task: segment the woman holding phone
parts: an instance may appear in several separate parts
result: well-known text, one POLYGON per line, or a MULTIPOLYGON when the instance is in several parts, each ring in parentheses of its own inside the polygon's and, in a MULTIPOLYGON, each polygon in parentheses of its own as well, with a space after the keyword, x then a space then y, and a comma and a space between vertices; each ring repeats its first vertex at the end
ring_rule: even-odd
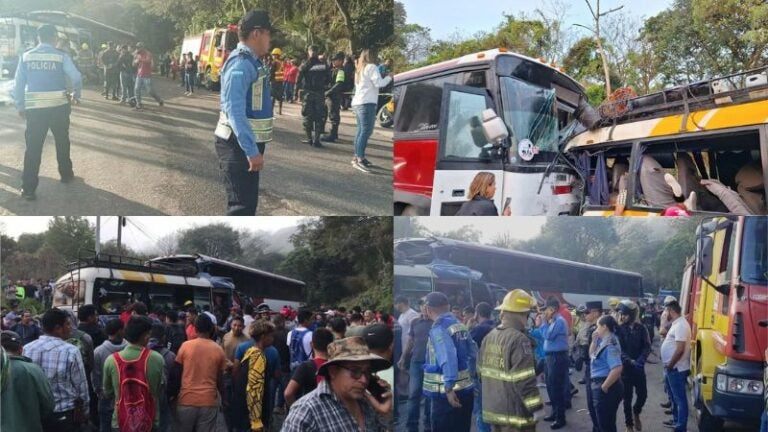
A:
MULTIPOLYGON (((456 216, 499 216, 498 210, 493 201, 493 197, 496 193, 495 176, 489 172, 480 172, 474 178, 469 188, 468 201, 464 203, 456 214, 456 216)), ((502 214, 505 216, 511 216, 511 210, 509 207, 509 201, 508 199, 502 214)))

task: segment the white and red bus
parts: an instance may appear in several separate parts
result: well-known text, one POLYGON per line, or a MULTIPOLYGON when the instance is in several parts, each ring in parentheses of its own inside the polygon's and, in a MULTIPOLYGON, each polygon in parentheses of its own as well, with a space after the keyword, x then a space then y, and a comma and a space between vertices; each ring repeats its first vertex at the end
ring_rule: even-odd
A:
POLYGON ((470 183, 479 171, 491 172, 496 176, 497 191, 493 199, 500 213, 508 202, 513 215, 545 215, 578 214, 583 182, 573 164, 561 155, 561 141, 593 115, 582 86, 551 64, 501 49, 496 49, 466 56, 395 75, 394 164, 394 209, 396 215, 454 215, 466 200, 470 183), (486 121, 497 112, 508 132, 494 142, 488 142, 486 121))

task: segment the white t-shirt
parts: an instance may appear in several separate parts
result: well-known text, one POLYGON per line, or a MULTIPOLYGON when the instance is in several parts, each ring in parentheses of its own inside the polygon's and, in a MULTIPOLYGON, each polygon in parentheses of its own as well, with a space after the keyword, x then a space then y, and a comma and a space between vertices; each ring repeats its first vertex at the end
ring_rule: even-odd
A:
POLYGON ((690 370, 690 346, 691 330, 690 326, 683 316, 679 316, 672 324, 661 346, 660 352, 663 364, 667 365, 672 358, 676 350, 677 342, 685 342, 685 349, 683 355, 674 367, 679 371, 685 371, 690 370))
POLYGON ((410 330, 411 322, 415 319, 419 317, 419 313, 418 313, 409 307, 407 311, 401 314, 398 318, 398 323, 402 329, 401 336, 402 350, 405 350, 407 340, 410 330))
POLYGON ((351 103, 352 107, 365 104, 378 104, 379 88, 387 86, 392 80, 392 75, 382 78, 376 65, 369 64, 364 67, 359 82, 355 76, 355 92, 351 103))
POLYGON ((253 323, 254 319, 251 315, 245 314, 243 316, 244 324, 244 328, 249 330, 251 323, 253 323))

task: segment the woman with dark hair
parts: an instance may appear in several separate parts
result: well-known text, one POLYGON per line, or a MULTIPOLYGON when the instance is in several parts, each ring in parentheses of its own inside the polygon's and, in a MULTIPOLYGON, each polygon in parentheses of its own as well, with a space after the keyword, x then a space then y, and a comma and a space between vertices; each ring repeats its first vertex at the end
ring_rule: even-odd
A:
POLYGON ((622 368, 621 349, 618 338, 614 335, 619 323, 611 316, 603 316, 597 322, 597 329, 593 332, 592 343, 589 350, 591 361, 591 379, 590 388, 594 407, 598 420, 597 428, 601 432, 615 432, 617 411, 623 396, 623 385, 621 379, 622 368))
MULTIPOLYGON (((499 216, 498 210, 492 199, 496 192, 495 175, 489 172, 480 172, 474 178, 469 188, 468 201, 464 203, 456 214, 456 216, 499 216)), ((511 215, 511 211, 507 206, 503 211, 503 215, 507 216, 511 215)))

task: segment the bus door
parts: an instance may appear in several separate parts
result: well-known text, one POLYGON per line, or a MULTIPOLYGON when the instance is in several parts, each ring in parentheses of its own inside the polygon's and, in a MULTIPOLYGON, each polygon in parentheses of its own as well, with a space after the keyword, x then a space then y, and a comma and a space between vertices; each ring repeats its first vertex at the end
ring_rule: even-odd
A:
POLYGON ((438 159, 434 177, 430 215, 454 215, 468 199, 469 187, 476 175, 482 171, 493 173, 497 186, 493 199, 500 214, 502 209, 503 161, 494 155, 496 149, 492 143, 488 143, 483 130, 482 112, 493 107, 493 103, 486 89, 452 84, 444 84, 440 119, 438 159))

